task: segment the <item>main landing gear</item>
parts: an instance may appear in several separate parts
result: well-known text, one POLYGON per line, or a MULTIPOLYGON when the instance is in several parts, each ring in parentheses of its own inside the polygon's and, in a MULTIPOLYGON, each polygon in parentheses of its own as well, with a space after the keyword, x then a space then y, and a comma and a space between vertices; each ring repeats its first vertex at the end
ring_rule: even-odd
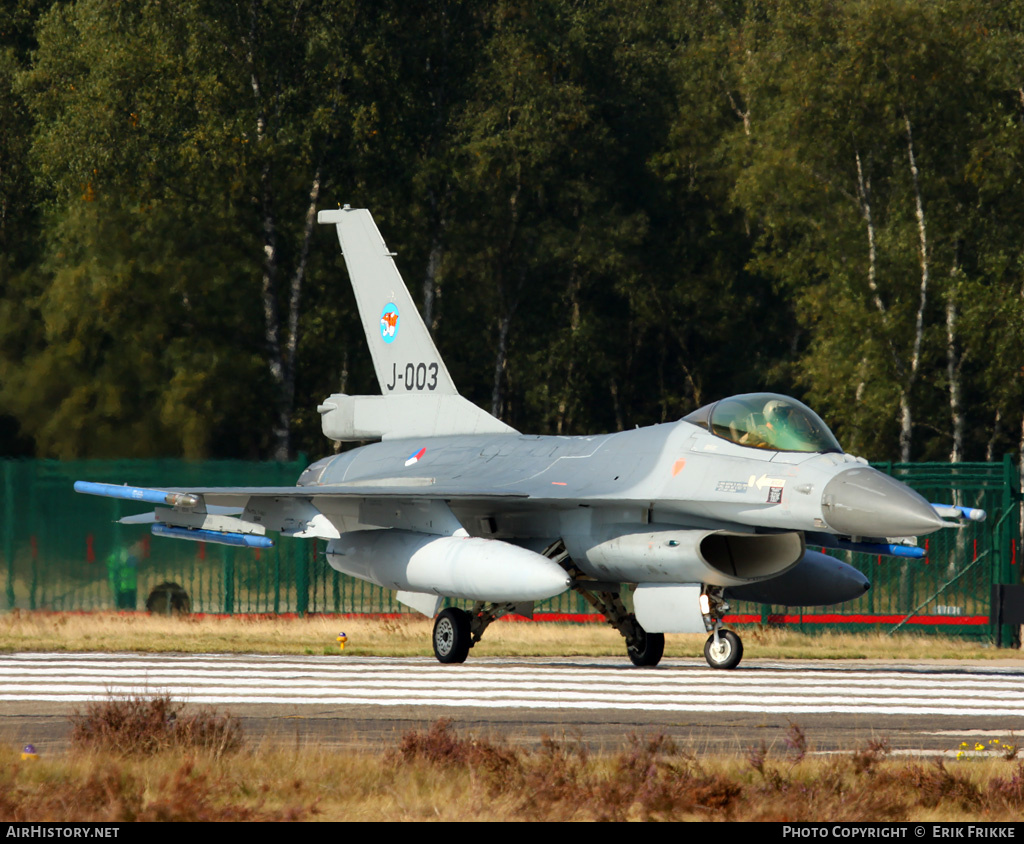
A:
POLYGON ((639 624, 634 614, 628 612, 618 591, 606 591, 611 585, 594 582, 594 586, 590 586, 588 581, 574 580, 572 588, 580 594, 600 612, 605 616, 607 623, 619 631, 625 639, 627 655, 633 664, 639 667, 654 667, 660 662, 664 654, 665 638, 663 633, 648 632, 639 624))
POLYGON ((633 614, 628 612, 620 596, 620 584, 604 583, 588 579, 572 562, 562 546, 561 553, 553 556, 546 553, 562 565, 572 577, 572 588, 605 617, 607 622, 625 637, 627 654, 634 665, 641 667, 655 667, 661 660, 664 653, 665 641, 663 633, 651 633, 644 630, 633 614))
POLYGON ((457 608, 447 608, 436 617, 433 632, 433 648, 435 656, 439 662, 447 664, 465 662, 472 644, 470 615, 465 611, 457 608))
MULTIPOLYGON (((590 578, 577 567, 569 557, 562 542, 558 540, 542 553, 564 568, 572 578, 572 588, 606 618, 608 624, 620 632, 625 640, 627 654, 632 663, 639 667, 655 667, 664 655, 665 639, 663 632, 647 632, 627 609, 620 596, 621 584, 600 582, 590 578)), ((433 651, 440 663, 453 664, 465 662, 472 647, 478 642, 489 625, 499 618, 510 613, 523 612, 525 608, 519 604, 477 602, 470 612, 456 608, 445 609, 437 616, 433 630, 433 651)), ((722 627, 722 619, 730 609, 721 587, 707 587, 701 600, 707 599, 706 623, 712 631, 704 646, 704 655, 709 667, 726 670, 735 668, 743 657, 743 645, 738 635, 722 627)))
POLYGON ((659 663, 664 653, 665 641, 663 633, 648 633, 634 620, 636 631, 632 644, 627 642, 627 653, 633 664, 639 667, 654 666, 659 663))
MULTIPOLYGON (((620 596, 620 585, 589 580, 567 557, 558 560, 573 578, 572 587, 603 615, 609 623, 625 637, 628 657, 637 667, 654 667, 663 658, 665 643, 664 633, 647 632, 639 623, 634 614, 628 612, 620 596)), ((712 633, 704 647, 705 658, 710 668, 731 669, 738 665, 743 655, 743 647, 740 638, 733 632, 722 628, 721 619, 729 609, 721 588, 711 587, 706 590, 712 633)))
POLYGON ((457 608, 447 608, 438 615, 434 624, 432 639, 434 654, 439 662, 447 664, 463 663, 467 659, 470 649, 478 642, 489 625, 502 616, 524 610, 521 605, 510 603, 497 604, 478 601, 470 612, 457 608))

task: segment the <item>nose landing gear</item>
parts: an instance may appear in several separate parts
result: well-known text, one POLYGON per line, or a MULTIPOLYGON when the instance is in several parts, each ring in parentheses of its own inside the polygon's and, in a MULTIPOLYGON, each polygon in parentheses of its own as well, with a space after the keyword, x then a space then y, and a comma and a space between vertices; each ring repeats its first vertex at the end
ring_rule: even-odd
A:
POLYGON ((732 669, 736 667, 742 658, 743 652, 742 640, 731 630, 716 630, 708 638, 704 647, 704 655, 707 662, 712 668, 725 669, 732 669))
POLYGON ((722 628, 722 619, 730 608, 724 597, 722 587, 706 587, 704 593, 701 597, 702 609, 705 599, 707 600, 706 625, 710 619, 711 634, 704 645, 704 655, 709 667, 720 669, 734 669, 743 657, 743 645, 738 635, 731 631, 722 628))

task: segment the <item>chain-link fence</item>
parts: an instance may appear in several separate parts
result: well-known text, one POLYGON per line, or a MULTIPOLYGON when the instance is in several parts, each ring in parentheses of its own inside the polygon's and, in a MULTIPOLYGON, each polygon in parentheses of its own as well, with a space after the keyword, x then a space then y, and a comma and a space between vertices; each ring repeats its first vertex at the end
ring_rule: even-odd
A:
MULTIPOLYGON (((1016 465, 1007 457, 1002 463, 967 463, 875 464, 877 468, 906 482, 931 502, 986 509, 988 516, 985 522, 973 522, 958 530, 943 530, 922 539, 927 555, 921 559, 895 558, 835 551, 826 552, 860 569, 873 586, 859 599, 836 606, 799 612, 759 605, 737 604, 736 611, 744 620, 797 625, 804 630, 872 625, 888 630, 899 628, 992 640, 996 634, 989 614, 993 583, 1021 583, 1018 555, 1020 540, 1020 505, 1019 476, 1016 465)), ((1013 631, 1005 630, 1002 641, 1012 641, 1013 631)))
MULTIPOLYGON (((388 613, 406 611, 388 590, 337 573, 325 563, 323 541, 280 538, 274 548, 261 551, 190 542, 152 541, 146 526, 120 525, 116 520, 141 509, 132 502, 74 494, 72 485, 78 479, 149 486, 279 486, 293 484, 306 462, 280 463, 153 461, 85 461, 79 462, 0 460, 0 508, 5 584, 4 606, 8 608, 74 610, 187 607, 194 613, 388 613)), ((1008 458, 1002 463, 940 464, 881 464, 877 467, 909 483, 931 501, 987 509, 989 518, 958 531, 942 531, 925 539, 927 556, 919 561, 829 552, 861 569, 874 585, 863 597, 839 606, 799 613, 767 606, 739 603, 732 620, 789 623, 808 630, 849 625, 883 625, 988 639, 995 638, 989 611, 993 583, 1021 583, 1018 561, 1020 496, 1016 466, 1008 458)), ((537 613, 592 614, 592 608, 571 591, 537 606, 537 613)))

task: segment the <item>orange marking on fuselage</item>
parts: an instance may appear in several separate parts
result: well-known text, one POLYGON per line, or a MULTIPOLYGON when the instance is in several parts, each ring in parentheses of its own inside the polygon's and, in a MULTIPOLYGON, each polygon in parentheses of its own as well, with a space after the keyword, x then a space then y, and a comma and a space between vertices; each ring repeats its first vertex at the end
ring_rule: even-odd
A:
POLYGON ((684 468, 686 461, 684 458, 679 458, 681 459, 676 460, 673 466, 672 471, 672 476, 674 477, 684 468))

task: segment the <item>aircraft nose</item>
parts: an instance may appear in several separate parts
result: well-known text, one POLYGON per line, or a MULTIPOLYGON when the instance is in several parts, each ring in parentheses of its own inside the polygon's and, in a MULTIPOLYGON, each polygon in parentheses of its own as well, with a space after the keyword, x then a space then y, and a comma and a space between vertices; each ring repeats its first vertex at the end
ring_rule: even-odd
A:
POLYGON ((844 471, 827 483, 822 494, 822 510, 824 519, 830 527, 844 535, 874 537, 916 536, 930 533, 944 526, 944 522, 924 498, 902 483, 870 467, 858 467, 844 471))

